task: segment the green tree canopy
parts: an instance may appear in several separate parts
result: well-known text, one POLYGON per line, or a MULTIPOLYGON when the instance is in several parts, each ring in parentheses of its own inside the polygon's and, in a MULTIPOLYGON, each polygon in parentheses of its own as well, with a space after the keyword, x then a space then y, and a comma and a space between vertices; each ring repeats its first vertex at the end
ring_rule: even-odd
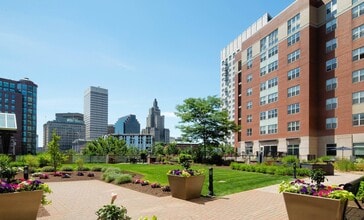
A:
POLYGON ((206 98, 189 98, 185 100, 183 104, 177 105, 176 110, 177 110, 176 115, 181 118, 180 125, 176 126, 181 130, 183 138, 187 138, 189 140, 197 142, 202 142, 204 146, 209 145, 217 146, 221 143, 225 141, 228 136, 233 132, 237 132, 239 128, 234 122, 229 120, 228 116, 228 112, 225 110, 221 110, 221 103, 220 99, 215 96, 209 96, 206 98))
POLYGON ((60 150, 60 144, 59 146, 60 136, 57 135, 55 130, 53 130, 52 135, 51 141, 48 144, 47 152, 50 156, 51 160, 51 164, 53 167, 55 172, 56 170, 57 172, 57 168, 59 168, 64 160, 65 159, 64 156, 60 150))
POLYGON ((100 156, 111 155, 126 155, 127 149, 127 147, 125 141, 117 138, 113 136, 108 136, 106 137, 99 137, 99 138, 87 143, 85 149, 83 150, 83 154, 88 155, 96 155, 100 156))

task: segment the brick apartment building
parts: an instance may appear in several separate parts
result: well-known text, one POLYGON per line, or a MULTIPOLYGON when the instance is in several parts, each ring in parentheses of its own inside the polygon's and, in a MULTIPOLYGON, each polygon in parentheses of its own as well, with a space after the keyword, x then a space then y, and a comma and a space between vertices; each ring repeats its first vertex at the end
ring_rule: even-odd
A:
POLYGON ((327 155, 350 158, 351 156, 364 157, 364 0, 296 0, 289 6, 274 18, 266 14, 244 32, 227 47, 222 52, 222 94, 228 94, 228 87, 233 93, 234 119, 242 128, 240 132, 236 133, 234 142, 239 151, 248 154, 254 154, 258 151, 263 151, 266 156, 275 155, 279 152, 284 152, 290 155, 298 155, 302 160, 327 155), (343 146, 348 148, 342 151, 338 148, 343 146), (230 78, 233 71, 233 82, 230 78))

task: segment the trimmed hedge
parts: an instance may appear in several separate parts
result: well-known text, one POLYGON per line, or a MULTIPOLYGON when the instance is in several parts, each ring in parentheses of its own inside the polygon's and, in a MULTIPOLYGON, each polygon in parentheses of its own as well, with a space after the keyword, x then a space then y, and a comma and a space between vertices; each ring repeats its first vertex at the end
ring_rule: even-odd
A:
MULTIPOLYGON (((277 175, 288 176, 293 175, 293 167, 282 166, 278 165, 255 164, 234 163, 231 163, 230 167, 235 170, 250 172, 264 173, 266 174, 277 175)), ((297 168, 296 171, 296 175, 299 176, 309 176, 309 170, 304 168, 297 168)))

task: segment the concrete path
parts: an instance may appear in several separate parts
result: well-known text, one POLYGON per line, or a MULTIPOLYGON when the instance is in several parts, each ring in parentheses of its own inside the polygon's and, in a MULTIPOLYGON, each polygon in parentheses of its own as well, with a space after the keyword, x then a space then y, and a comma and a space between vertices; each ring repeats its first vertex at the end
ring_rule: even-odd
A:
MULTIPOLYGON (((41 220, 55 220, 59 219, 66 220, 71 219, 84 220, 97 219, 95 212, 105 204, 110 204, 111 193, 117 193, 118 197, 114 204, 121 205, 127 208, 129 216, 135 219, 146 216, 150 217, 154 215, 160 220, 170 219, 177 220, 219 220, 223 219, 230 220, 259 219, 280 220, 284 220, 288 219, 285 208, 283 197, 278 191, 278 185, 271 186, 211 199, 205 198, 201 198, 189 201, 177 199, 170 196, 166 197, 157 197, 141 193, 111 184, 96 180, 88 181, 54 182, 49 183, 53 193, 47 197, 52 200, 52 204, 45 206, 43 216, 36 219, 41 220)), ((336 173, 336 176, 328 176, 329 184, 336 184, 345 183, 362 176, 358 174, 336 173)))

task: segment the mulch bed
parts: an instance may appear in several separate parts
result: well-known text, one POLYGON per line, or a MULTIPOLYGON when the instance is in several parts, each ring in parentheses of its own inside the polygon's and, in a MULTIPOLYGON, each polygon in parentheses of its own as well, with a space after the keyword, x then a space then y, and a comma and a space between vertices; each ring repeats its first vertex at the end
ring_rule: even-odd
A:
MULTIPOLYGON (((103 181, 101 180, 102 174, 102 172, 95 172, 87 171, 81 172, 85 175, 83 176, 79 176, 77 175, 78 171, 74 171, 68 172, 69 171, 65 172, 62 172, 69 174, 70 178, 63 178, 60 176, 54 176, 54 172, 49 172, 47 173, 49 178, 47 179, 41 179, 38 177, 34 178, 36 179, 40 179, 41 181, 46 183, 49 182, 60 182, 77 181, 98 180, 103 181), (88 177, 89 172, 90 173, 94 173, 94 177, 88 177)), ((171 194, 170 192, 165 192, 160 188, 152 188, 151 185, 147 185, 143 186, 141 184, 127 183, 126 184, 122 184, 119 186, 123 187, 136 191, 159 197, 168 196, 172 195, 171 194)), ((133 181, 137 179, 143 179, 143 176, 139 175, 133 175, 133 181)), ((23 174, 21 173, 16 176, 16 178, 23 178, 23 174)))

